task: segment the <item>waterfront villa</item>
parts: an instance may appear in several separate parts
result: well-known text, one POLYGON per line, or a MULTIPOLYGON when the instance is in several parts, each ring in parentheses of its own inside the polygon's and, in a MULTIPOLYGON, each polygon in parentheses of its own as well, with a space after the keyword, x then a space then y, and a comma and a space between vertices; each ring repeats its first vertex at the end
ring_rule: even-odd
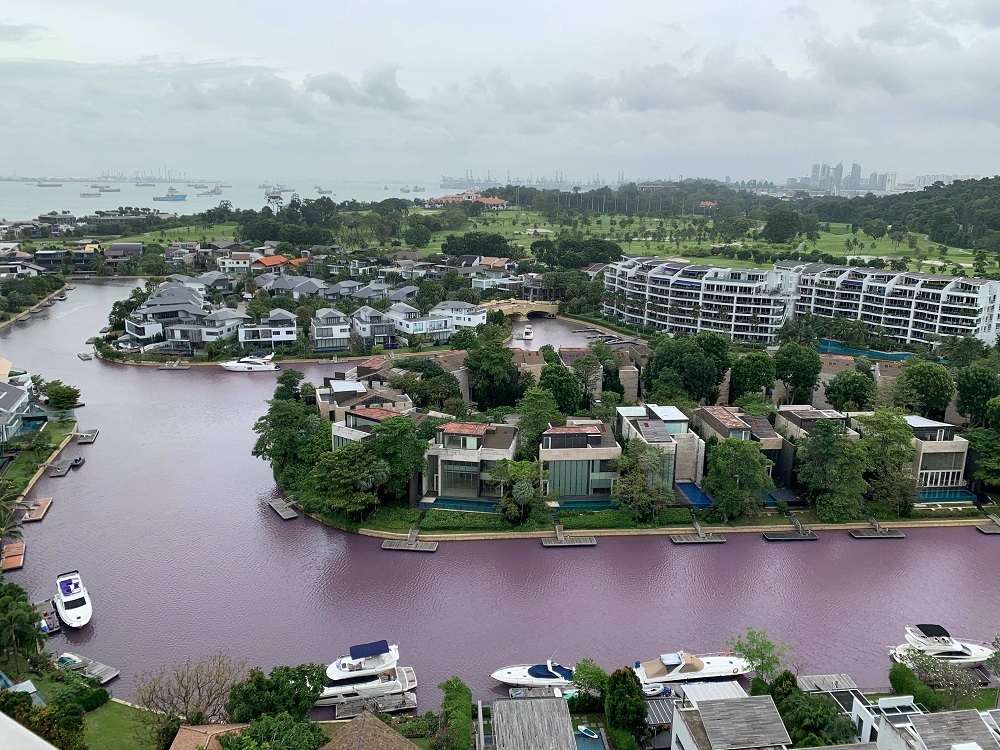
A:
POLYGON ((352 442, 361 442, 371 437, 371 428, 387 419, 404 416, 402 413, 379 407, 365 407, 344 412, 344 420, 334 422, 332 426, 332 446, 334 451, 352 442))
POLYGON ((434 344, 439 344, 448 340, 454 331, 450 319, 432 314, 423 317, 417 309, 403 302, 397 302, 386 309, 384 314, 387 319, 393 321, 396 336, 399 344, 408 345, 411 337, 424 336, 434 344))
POLYGON ((451 422, 437 427, 433 441, 427 449, 427 472, 423 479, 423 494, 446 499, 452 498, 493 501, 501 495, 501 488, 493 485, 489 480, 490 467, 497 461, 503 459, 513 460, 516 451, 518 433, 514 427, 507 425, 455 422, 451 422))
POLYGON ((548 478, 543 486, 544 493, 555 495, 563 505, 565 500, 579 505, 608 504, 615 480, 619 477, 612 463, 621 456, 622 451, 610 426, 595 419, 569 418, 565 426, 550 427, 542 433, 539 454, 543 470, 548 471, 548 478))
POLYGON ((642 406, 616 407, 615 431, 627 440, 636 439, 664 453, 661 478, 668 486, 677 482, 687 482, 700 483, 705 459, 705 441, 696 433, 690 430, 688 417, 676 407, 649 404, 642 406))
POLYGON ((782 750, 793 744, 770 695, 736 698, 706 699, 694 700, 689 697, 685 702, 677 705, 673 714, 671 750, 733 750, 737 748, 745 750, 757 749, 782 750))
POLYGON ((348 350, 350 346, 350 319, 340 311, 332 308, 320 308, 314 315, 310 323, 309 338, 314 352, 331 352, 348 350))
POLYGON ((298 335, 297 315, 281 308, 276 308, 269 313, 260 324, 249 324, 241 326, 239 330, 239 343, 246 345, 269 345, 273 348, 276 344, 284 344, 296 342, 298 335))
POLYGON ((147 345, 160 337, 167 338, 168 329, 173 326, 195 326, 201 323, 209 313, 209 306, 200 292, 177 282, 165 282, 141 305, 125 321, 126 337, 138 346, 147 345))
MULTIPOLYGON (((0 382, 0 444, 6 445, 7 441, 19 435, 24 425, 24 417, 30 410, 30 401, 27 389, 8 382, 0 382)), ((0 363, 4 363, 9 373, 10 361, 0 359, 0 363)))
POLYGON ((466 302, 452 300, 441 302, 431 308, 428 315, 447 318, 450 322, 452 329, 457 330, 461 328, 474 328, 486 322, 486 311, 483 307, 466 302))
POLYGON ((365 304, 351 315, 351 322, 353 330, 363 339, 366 349, 379 344, 387 348, 395 347, 395 333, 394 320, 383 313, 365 304))
MULTIPOLYGON (((578 750, 572 721, 566 700, 546 698, 527 698, 509 699, 494 699, 490 708, 489 725, 485 717, 482 703, 478 703, 476 750, 491 748, 495 750, 578 750)), ((601 741, 595 741, 597 747, 605 747, 601 741)))

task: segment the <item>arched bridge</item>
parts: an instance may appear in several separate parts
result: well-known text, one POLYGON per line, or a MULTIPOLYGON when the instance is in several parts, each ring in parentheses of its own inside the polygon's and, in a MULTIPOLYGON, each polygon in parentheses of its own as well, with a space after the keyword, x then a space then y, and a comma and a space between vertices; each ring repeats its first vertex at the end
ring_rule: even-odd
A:
POLYGON ((531 301, 511 299, 509 300, 495 300, 483 303, 480 305, 489 311, 498 310, 509 316, 519 315, 526 318, 529 313, 538 313, 553 317, 558 313, 558 303, 554 302, 531 301))

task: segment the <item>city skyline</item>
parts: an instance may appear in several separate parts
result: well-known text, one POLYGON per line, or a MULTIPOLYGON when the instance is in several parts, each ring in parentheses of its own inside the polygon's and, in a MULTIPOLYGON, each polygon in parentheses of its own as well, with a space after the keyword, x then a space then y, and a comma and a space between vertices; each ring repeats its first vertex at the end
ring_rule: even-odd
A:
POLYGON ((978 93, 996 86, 992 52, 1000 27, 990 3, 970 1, 944 7, 934 2, 869 4, 844 0, 817 7, 781 0, 746 8, 727 3, 707 9, 644 4, 630 15, 557 3, 541 8, 515 0, 504 14, 469 15, 462 7, 304 3, 285 27, 281 10, 257 0, 243 4, 237 17, 228 6, 177 1, 170 10, 109 0, 82 5, 58 0, 44 6, 11 6, 0 18, 0 92, 13 112, 0 127, 5 142, 17 144, 0 164, 2 173, 86 174, 166 163, 189 174, 209 173, 253 180, 268 175, 342 175, 346 180, 460 173, 464 170, 577 175, 690 175, 781 181, 830 150, 899 174, 1000 172, 1000 158, 980 149, 996 135, 991 103, 978 93))

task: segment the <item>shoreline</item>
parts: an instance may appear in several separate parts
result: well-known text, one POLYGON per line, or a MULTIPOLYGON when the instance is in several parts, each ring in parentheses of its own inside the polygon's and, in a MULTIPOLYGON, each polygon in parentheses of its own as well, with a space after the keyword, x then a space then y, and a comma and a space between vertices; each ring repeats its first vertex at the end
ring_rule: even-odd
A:
POLYGON ((19 495, 18 499, 24 499, 48 468, 48 464, 52 462, 68 445, 71 442, 78 427, 78 421, 73 419, 71 432, 65 438, 42 463, 39 468, 31 478, 19 495))
POLYGON ((52 298, 65 292, 68 285, 64 284, 61 288, 50 293, 33 306, 25 309, 16 314, 12 314, 12 317, 7 320, 0 323, 0 330, 12 325, 20 317, 25 314, 30 314, 31 311, 42 307, 44 302, 51 300, 52 298))

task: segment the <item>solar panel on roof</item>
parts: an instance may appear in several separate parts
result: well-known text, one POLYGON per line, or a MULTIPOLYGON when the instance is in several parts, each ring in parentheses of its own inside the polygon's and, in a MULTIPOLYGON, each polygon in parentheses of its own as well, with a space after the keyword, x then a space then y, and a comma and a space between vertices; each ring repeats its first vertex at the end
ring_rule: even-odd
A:
POLYGON ((389 646, 386 640, 357 645, 350 648, 350 657, 354 660, 376 656, 383 654, 389 653, 389 646))

